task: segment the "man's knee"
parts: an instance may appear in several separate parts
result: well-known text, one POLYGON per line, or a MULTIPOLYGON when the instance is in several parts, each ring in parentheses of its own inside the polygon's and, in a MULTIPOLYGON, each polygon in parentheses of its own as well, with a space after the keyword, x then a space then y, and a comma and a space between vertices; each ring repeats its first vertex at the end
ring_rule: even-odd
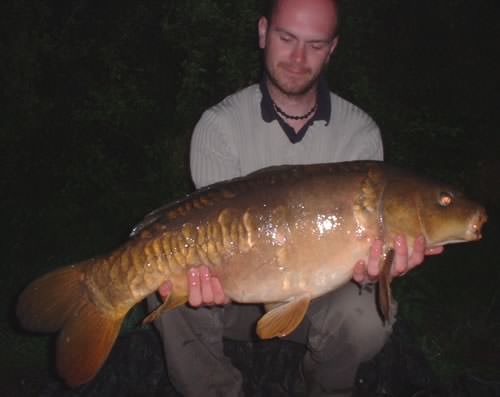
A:
POLYGON ((377 310, 376 305, 374 291, 365 289, 361 290, 353 282, 346 286, 320 299, 312 309, 309 317, 310 325, 308 341, 309 348, 317 351, 333 349, 333 351, 339 353, 343 350, 363 361, 370 359, 381 349, 392 331, 392 326, 388 323, 384 323, 377 310))

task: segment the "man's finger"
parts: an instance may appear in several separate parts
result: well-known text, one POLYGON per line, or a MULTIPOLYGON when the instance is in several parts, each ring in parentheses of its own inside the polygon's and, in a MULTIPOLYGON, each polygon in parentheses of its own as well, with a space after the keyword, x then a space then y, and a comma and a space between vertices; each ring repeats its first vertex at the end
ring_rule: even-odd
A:
POLYGON ((229 302, 229 300, 225 295, 221 284, 218 278, 216 277, 212 277, 211 280, 213 296, 213 300, 215 304, 224 304, 229 302))
POLYGON ((393 261, 392 272, 391 272, 393 276, 400 276, 408 271, 408 248, 406 239, 404 235, 400 235, 395 238, 394 243, 394 257, 393 261))
POLYGON ((356 263, 354 268, 353 271, 353 278, 356 282, 361 284, 365 281, 366 277, 366 265, 364 261, 361 260, 356 263))
POLYGON ((444 251, 444 247, 442 246, 438 246, 436 247, 426 248, 425 251, 425 255, 436 255, 440 254, 444 251))
POLYGON ((370 252, 367 265, 367 270, 368 276, 371 281, 375 280, 378 276, 380 271, 379 267, 379 263, 381 255, 382 255, 383 243, 381 240, 375 240, 372 244, 371 249, 370 247, 370 252))
POLYGON ((211 275, 209 270, 207 266, 200 266, 199 271, 200 269, 201 296, 203 304, 210 304, 214 303, 214 297, 212 289, 211 275))
POLYGON ((409 270, 419 265, 423 262, 424 258, 425 250, 425 238, 422 236, 418 236, 415 240, 412 254, 408 259, 408 270, 409 270))
POLYGON ((195 268, 191 268, 188 273, 188 284, 189 296, 188 300, 190 305, 194 307, 201 306, 202 300, 199 269, 195 268))

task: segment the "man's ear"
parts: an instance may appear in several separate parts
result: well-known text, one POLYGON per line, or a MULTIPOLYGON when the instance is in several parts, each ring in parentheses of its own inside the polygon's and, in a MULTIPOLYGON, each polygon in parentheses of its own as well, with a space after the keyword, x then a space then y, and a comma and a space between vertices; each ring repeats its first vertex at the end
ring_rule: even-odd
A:
POLYGON ((266 17, 263 16, 259 18, 258 25, 259 45, 260 48, 263 49, 265 48, 268 28, 268 21, 266 17))
POLYGON ((327 58, 327 62, 329 62, 331 56, 336 48, 338 44, 339 38, 338 34, 332 41, 332 43, 330 45, 329 53, 327 58))

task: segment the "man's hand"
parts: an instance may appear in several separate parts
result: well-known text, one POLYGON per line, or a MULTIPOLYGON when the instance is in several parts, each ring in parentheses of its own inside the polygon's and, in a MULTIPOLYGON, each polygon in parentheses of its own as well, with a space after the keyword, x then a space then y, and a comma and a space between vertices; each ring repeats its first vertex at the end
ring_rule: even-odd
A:
MULTIPOLYGON (((394 251, 394 257, 391 274, 394 277, 402 276, 415 267, 423 263, 425 255, 435 255, 443 252, 443 247, 441 246, 426 249, 424 236, 420 236, 416 238, 411 256, 408 256, 408 248, 405 236, 401 235, 395 238, 394 251)), ((379 273, 379 259, 382 253, 384 243, 380 240, 376 240, 372 245, 369 256, 368 263, 364 261, 358 261, 354 269, 353 280, 359 283, 363 283, 377 280, 379 273)))
MULTIPOLYGON (((190 306, 197 307, 204 305, 224 304, 231 302, 225 295, 220 282, 216 277, 212 276, 208 267, 203 265, 202 266, 190 268, 188 272, 188 299, 190 306)), ((168 281, 166 283, 162 284, 158 290, 162 300, 166 300, 172 289, 172 284, 168 281)))

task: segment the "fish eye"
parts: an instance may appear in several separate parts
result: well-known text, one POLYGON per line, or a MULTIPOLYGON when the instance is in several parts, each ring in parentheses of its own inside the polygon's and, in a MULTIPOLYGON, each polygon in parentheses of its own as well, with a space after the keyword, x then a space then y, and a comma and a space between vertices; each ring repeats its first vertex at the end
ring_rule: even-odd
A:
POLYGON ((447 207, 452 204, 453 200, 453 198, 451 194, 447 192, 441 192, 439 196, 439 205, 443 207, 447 207))

